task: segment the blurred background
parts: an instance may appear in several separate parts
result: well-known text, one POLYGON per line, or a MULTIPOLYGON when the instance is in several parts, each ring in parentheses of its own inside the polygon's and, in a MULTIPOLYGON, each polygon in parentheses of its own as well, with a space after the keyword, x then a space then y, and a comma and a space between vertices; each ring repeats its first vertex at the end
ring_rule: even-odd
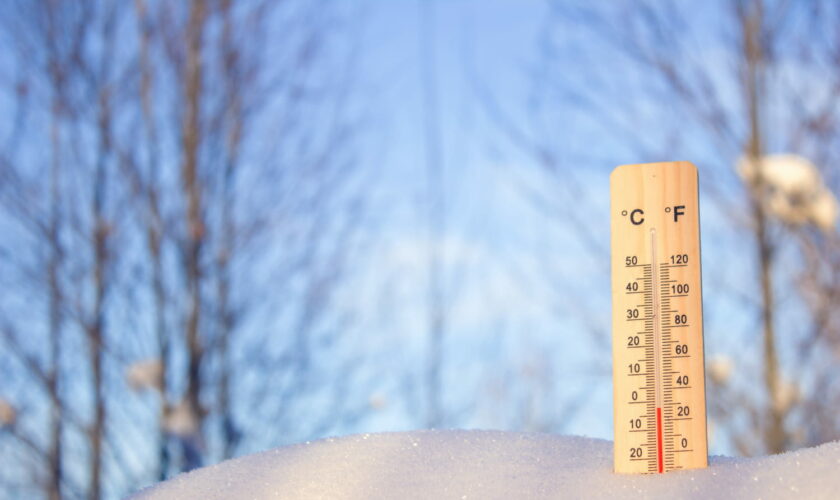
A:
POLYGON ((426 428, 484 428, 576 434, 612 439, 608 174, 616 164, 690 160, 700 169, 708 404, 711 453, 760 456, 840 438, 840 249, 837 196, 840 184, 840 3, 829 0, 627 1, 375 0, 343 1, 257 0, 9 1, 0 22, 0 373, 0 496, 8 498, 116 498, 183 471, 267 448, 335 435, 426 428))

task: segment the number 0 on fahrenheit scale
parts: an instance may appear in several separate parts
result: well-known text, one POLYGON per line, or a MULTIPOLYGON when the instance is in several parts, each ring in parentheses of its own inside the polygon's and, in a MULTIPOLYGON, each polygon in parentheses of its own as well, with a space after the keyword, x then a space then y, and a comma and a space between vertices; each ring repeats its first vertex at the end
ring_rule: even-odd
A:
POLYGON ((656 473, 707 466, 707 443, 697 171, 688 161, 618 166, 611 174, 611 239, 612 261, 614 430, 614 466, 617 473, 656 473))

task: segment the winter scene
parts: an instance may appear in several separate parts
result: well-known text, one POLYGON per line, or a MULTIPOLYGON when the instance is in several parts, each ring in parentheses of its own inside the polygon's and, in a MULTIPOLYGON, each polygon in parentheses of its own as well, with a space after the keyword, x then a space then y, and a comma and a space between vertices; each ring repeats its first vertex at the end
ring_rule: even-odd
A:
POLYGON ((559 499, 563 498, 834 499, 840 495, 840 4, 833 0, 614 0, 8 0, 0 17, 0 381, 0 499, 559 499))

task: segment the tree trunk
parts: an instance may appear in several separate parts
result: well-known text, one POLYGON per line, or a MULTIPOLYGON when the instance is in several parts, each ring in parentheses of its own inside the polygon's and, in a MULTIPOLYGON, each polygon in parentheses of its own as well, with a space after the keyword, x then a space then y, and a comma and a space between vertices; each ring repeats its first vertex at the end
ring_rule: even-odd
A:
POLYGON ((764 56, 761 37, 763 22, 763 6, 761 0, 755 0, 742 7, 744 56, 746 60, 745 83, 749 117, 749 139, 746 153, 757 171, 751 199, 752 211, 755 227, 755 238, 760 277, 761 297, 761 317, 763 333, 764 382, 767 400, 767 422, 764 428, 764 441, 769 453, 780 453, 785 450, 787 439, 784 428, 784 409, 776 404, 779 388, 779 370, 774 327, 773 246, 768 234, 768 220, 763 201, 764 184, 761 165, 763 154, 761 122, 762 116, 762 101, 764 97, 764 56))
POLYGON ((61 499, 62 467, 62 454, 63 450, 62 429, 63 408, 59 387, 59 380, 61 376, 62 336, 62 297, 59 278, 62 255, 59 232, 60 228, 60 176, 58 114, 59 104, 56 98, 52 111, 51 136, 52 160, 50 176, 50 196, 49 237, 50 254, 47 270, 49 293, 49 322, 50 366, 48 370, 47 385, 51 405, 50 418, 50 442, 47 454, 49 463, 48 482, 46 489, 47 497, 51 500, 61 499))
POLYGON ((199 451, 201 430, 204 412, 201 403, 201 370, 204 351, 200 331, 202 276, 201 263, 205 234, 205 227, 202 203, 202 190, 199 177, 198 166, 201 136, 202 46, 205 21, 205 1, 193 0, 190 6, 190 14, 187 32, 187 54, 184 87, 186 105, 182 131, 183 160, 181 170, 182 186, 187 203, 186 220, 187 232, 184 255, 188 298, 188 313, 185 332, 187 348, 187 403, 198 430, 196 435, 186 443, 187 449, 185 466, 187 470, 200 466, 202 461, 199 451))

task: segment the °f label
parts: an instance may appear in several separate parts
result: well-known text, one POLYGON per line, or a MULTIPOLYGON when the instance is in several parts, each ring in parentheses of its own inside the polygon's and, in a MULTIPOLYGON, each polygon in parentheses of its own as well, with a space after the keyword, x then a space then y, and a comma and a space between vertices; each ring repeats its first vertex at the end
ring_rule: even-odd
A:
POLYGON ((613 334, 614 440, 614 466, 617 473, 656 473, 707 466, 707 441, 697 171, 688 161, 618 166, 611 174, 611 234, 613 334))

